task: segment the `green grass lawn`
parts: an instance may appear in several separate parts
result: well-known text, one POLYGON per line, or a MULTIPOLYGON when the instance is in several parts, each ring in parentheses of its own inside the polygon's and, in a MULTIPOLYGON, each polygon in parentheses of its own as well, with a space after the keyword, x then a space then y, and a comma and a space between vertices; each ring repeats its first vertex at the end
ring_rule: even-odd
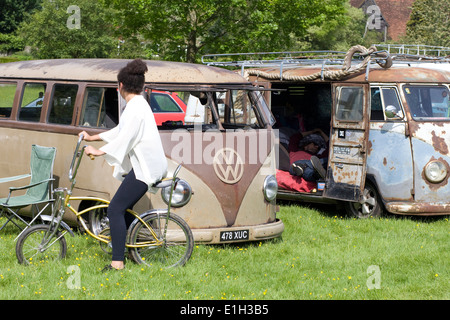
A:
POLYGON ((340 300, 427 299, 438 300, 450 298, 450 261, 448 217, 430 218, 410 218, 390 216, 379 219, 358 220, 341 216, 331 207, 310 208, 292 205, 283 205, 279 214, 286 226, 282 238, 267 241, 226 245, 196 245, 192 257, 185 267, 165 270, 154 269, 140 266, 128 261, 124 271, 103 274, 99 271, 110 261, 97 243, 85 235, 77 234, 75 238, 68 237, 68 256, 65 260, 27 266, 18 265, 15 255, 15 241, 17 230, 11 226, 0 232, 0 246, 2 257, 0 261, 0 299, 53 299, 57 300, 112 299, 230 300, 340 300))

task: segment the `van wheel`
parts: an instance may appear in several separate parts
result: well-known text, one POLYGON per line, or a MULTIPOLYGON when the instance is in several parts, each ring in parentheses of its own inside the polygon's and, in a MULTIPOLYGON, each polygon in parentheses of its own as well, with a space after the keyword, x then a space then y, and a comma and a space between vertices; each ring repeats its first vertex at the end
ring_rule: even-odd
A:
POLYGON ((381 217, 383 210, 379 195, 375 187, 367 181, 364 189, 362 198, 360 202, 345 202, 345 209, 347 213, 357 218, 363 219, 371 217, 381 217))

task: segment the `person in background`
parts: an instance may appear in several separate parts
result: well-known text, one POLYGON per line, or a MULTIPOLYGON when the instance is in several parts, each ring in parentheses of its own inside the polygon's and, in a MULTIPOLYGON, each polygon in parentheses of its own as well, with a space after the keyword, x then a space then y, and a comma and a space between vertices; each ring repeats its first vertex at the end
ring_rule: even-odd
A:
POLYGON ((320 178, 325 179, 326 175, 326 172, 325 168, 327 163, 327 158, 325 151, 327 147, 328 137, 320 130, 315 130, 303 136, 303 137, 298 144, 299 150, 290 152, 290 156, 291 166, 289 171, 292 175, 299 176, 308 181, 315 181, 320 178))

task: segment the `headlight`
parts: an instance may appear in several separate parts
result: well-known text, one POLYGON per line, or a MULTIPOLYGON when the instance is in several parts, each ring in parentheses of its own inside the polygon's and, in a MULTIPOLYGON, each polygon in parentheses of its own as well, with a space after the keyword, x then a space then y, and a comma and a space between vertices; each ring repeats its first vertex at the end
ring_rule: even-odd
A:
POLYGON ((278 186, 276 178, 274 175, 271 175, 266 177, 264 181, 263 190, 264 196, 267 201, 271 201, 275 199, 278 190, 278 186))
POLYGON ((430 182, 435 183, 439 183, 443 181, 447 175, 447 169, 443 162, 436 160, 432 160, 434 161, 431 161, 426 165, 424 170, 425 176, 430 182))
MULTIPOLYGON (((192 190, 189 184, 184 180, 180 179, 177 183, 173 191, 171 205, 175 207, 181 207, 188 203, 190 199, 192 194, 192 190)), ((171 186, 167 186, 169 187, 166 187, 161 190, 161 194, 163 201, 167 204, 169 203, 171 186)))

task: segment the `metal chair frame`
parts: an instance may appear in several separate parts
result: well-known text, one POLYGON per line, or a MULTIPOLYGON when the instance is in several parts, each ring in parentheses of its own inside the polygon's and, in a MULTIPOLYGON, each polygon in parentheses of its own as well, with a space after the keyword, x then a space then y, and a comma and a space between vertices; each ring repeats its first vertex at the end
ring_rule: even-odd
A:
POLYGON ((8 196, 0 200, 0 217, 3 216, 8 219, 0 228, 1 231, 9 222, 11 222, 22 231, 19 235, 25 230, 32 225, 37 218, 40 217, 47 207, 52 205, 54 201, 53 196, 53 169, 56 152, 56 148, 52 147, 45 147, 32 144, 30 162, 30 173, 4 178, 0 178, 0 183, 4 183, 23 179, 30 178, 30 184, 19 187, 10 187, 8 196), (20 210, 31 205, 32 220, 28 222, 19 215, 20 210), (26 190, 25 195, 13 196, 13 192, 26 190), (24 228, 13 219, 16 219, 25 224, 24 228), (42 210, 38 206, 43 204, 42 210))

